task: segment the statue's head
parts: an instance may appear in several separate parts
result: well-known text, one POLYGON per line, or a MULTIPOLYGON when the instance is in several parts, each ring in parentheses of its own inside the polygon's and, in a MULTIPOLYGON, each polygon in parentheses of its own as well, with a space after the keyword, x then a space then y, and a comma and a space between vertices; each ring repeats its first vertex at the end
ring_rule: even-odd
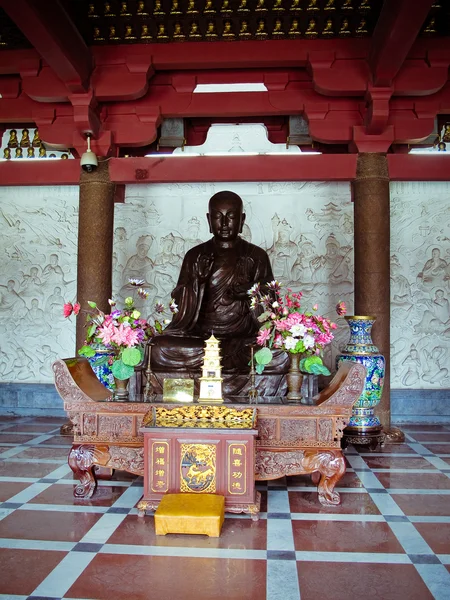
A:
POLYGON ((243 202, 239 195, 230 191, 221 191, 212 196, 209 202, 209 206, 207 218, 211 232, 217 240, 226 242, 235 240, 242 231, 245 220, 245 215, 243 211, 243 202))

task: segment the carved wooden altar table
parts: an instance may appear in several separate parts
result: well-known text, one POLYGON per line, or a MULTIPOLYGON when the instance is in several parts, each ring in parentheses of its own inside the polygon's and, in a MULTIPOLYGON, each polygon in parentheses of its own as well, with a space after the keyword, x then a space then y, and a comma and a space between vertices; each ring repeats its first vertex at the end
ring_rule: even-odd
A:
POLYGON ((192 404, 168 409, 161 406, 154 406, 144 419, 141 431, 144 436, 144 496, 137 506, 140 517, 148 510, 156 510, 165 493, 216 494, 225 497, 225 511, 235 513, 249 513, 254 521, 259 518, 260 504, 260 493, 255 491, 255 454, 254 439, 258 432, 255 428, 256 420, 256 408, 239 409, 225 405, 212 406, 192 404))
MULTIPOLYGON (((318 487, 319 501, 324 505, 340 504, 340 497, 334 488, 345 472, 345 464, 341 449, 341 441, 343 430, 350 418, 352 407, 362 392, 365 378, 365 366, 354 362, 343 362, 329 386, 316 396, 314 406, 287 404, 285 398, 260 398, 257 407, 257 426, 255 480, 267 480, 276 479, 286 475, 311 474, 318 487)), ((98 381, 87 360, 83 358, 57 360, 53 365, 56 388, 64 402, 64 407, 74 427, 74 441, 69 456, 69 464, 80 481, 73 494, 78 498, 90 498, 96 489, 95 465, 127 471, 142 476, 144 472, 144 449, 143 434, 139 431, 144 417, 151 406, 173 407, 173 405, 158 403, 151 405, 142 401, 122 402, 112 401, 111 393, 98 381)), ((249 408, 240 398, 232 398, 228 403, 237 408, 249 408)))

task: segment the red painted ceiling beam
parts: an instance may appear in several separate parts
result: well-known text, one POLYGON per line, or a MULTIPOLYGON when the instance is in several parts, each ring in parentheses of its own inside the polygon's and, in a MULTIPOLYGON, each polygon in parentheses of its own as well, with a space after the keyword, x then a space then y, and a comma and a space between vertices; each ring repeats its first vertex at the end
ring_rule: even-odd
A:
POLYGON ((46 62, 64 83, 72 93, 79 93, 87 90, 93 66, 93 60, 90 51, 70 18, 58 0, 1 0, 0 4, 46 62))
POLYGON ((391 0, 385 0, 372 39, 372 43, 368 60, 374 86, 390 86, 403 64, 415 41, 434 0, 391 0))

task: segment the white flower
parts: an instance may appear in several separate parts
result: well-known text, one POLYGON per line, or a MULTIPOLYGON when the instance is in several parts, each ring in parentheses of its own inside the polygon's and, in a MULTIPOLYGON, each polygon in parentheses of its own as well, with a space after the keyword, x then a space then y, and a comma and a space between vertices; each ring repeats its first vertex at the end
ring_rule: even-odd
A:
POLYGON ((274 308, 278 308, 279 307, 279 303, 276 301, 272 303, 272 307, 274 308))
POLYGON ((294 349, 297 343, 297 340, 291 336, 290 336, 286 338, 285 339, 284 343, 286 350, 289 350, 294 349))
POLYGON ((289 330, 292 335, 298 338, 299 337, 303 337, 308 329, 302 324, 294 324, 289 330))
POLYGON ((305 347, 305 349, 313 348, 315 344, 315 341, 314 336, 307 334, 309 335, 305 335, 303 339, 303 343, 305 347))

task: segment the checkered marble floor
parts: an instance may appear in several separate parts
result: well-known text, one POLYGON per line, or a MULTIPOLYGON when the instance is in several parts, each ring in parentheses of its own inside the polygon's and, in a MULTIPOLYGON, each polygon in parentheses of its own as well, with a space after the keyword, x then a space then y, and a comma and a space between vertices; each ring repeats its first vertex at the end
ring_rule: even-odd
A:
POLYGON ((62 420, 47 418, 25 418, 9 419, 0 417, 0 600, 50 599, 137 600, 224 600, 298 600, 357 600, 450 599, 450 426, 403 426, 407 438, 405 444, 388 446, 378 453, 366 453, 350 447, 345 453, 349 467, 340 485, 342 503, 340 507, 322 508, 309 477, 299 475, 258 485, 263 499, 261 520, 253 523, 248 516, 227 515, 220 539, 188 535, 155 536, 153 517, 138 518, 135 506, 142 494, 142 479, 117 471, 110 481, 100 481, 96 495, 88 502, 73 499, 74 480, 66 461, 72 439, 58 435, 62 420))

